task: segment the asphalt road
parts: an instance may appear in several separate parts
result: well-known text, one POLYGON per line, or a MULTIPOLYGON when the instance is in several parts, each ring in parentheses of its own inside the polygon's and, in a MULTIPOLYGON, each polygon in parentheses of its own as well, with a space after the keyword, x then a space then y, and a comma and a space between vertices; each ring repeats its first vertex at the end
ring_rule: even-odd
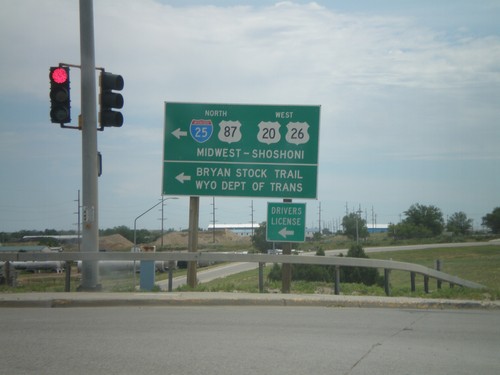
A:
POLYGON ((221 307, 184 306, 179 307, 35 308, 0 308, 0 373, 11 374, 184 374, 224 375, 247 374, 330 374, 356 375, 367 374, 452 374, 456 375, 485 374, 497 374, 500 367, 500 313, 496 311, 454 310, 417 310, 358 308, 225 306, 221 307))
MULTIPOLYGON (((221 266, 206 269, 202 268, 198 268, 197 272, 197 276, 198 282, 202 283, 211 281, 215 279, 225 277, 234 274, 258 268, 258 264, 256 263, 238 262, 236 263, 225 264, 221 266)), ((172 289, 174 290, 178 287, 187 284, 187 276, 180 276, 172 279, 172 289)), ((168 279, 157 282, 156 281, 156 285, 160 287, 161 290, 168 290, 168 279)))

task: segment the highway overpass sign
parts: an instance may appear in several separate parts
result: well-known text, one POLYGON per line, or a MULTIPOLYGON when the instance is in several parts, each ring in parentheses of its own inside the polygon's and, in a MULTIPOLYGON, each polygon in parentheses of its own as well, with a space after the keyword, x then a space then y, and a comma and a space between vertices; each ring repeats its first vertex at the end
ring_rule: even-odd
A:
POLYGON ((166 102, 165 108, 164 151, 162 190, 163 195, 263 197, 296 198, 317 198, 317 177, 320 106, 226 104, 184 103, 166 102))
POLYGON ((266 240, 272 242, 305 242, 305 221, 306 203, 268 202, 267 213, 266 240))

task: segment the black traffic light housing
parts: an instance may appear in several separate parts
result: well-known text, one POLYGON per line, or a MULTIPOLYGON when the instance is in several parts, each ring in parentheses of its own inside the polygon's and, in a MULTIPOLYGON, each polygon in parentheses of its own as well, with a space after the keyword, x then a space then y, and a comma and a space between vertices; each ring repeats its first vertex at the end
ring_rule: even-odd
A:
POLYGON ((122 94, 113 91, 121 91, 124 86, 124 81, 121 75, 117 75, 103 71, 101 71, 99 83, 100 87, 99 102, 100 107, 99 116, 99 123, 101 127, 121 127, 123 124, 123 116, 121 112, 115 111, 112 109, 122 109, 124 102, 122 94))
POLYGON ((50 117, 52 123, 57 123, 62 125, 71 122, 70 88, 70 82, 69 67, 57 66, 59 67, 50 67, 49 80, 50 78, 50 96, 51 104, 50 117))

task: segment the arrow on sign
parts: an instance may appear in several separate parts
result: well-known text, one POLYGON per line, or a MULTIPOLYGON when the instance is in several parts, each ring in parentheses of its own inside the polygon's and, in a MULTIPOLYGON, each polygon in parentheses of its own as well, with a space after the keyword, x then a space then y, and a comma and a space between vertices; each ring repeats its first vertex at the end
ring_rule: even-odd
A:
POLYGON ((281 236, 285 238, 290 235, 290 236, 294 235, 294 231, 292 230, 287 230, 286 226, 285 228, 284 228, 278 232, 281 236))
POLYGON ((178 128, 171 133, 171 134, 175 136, 178 139, 183 136, 187 136, 187 132, 186 131, 182 131, 180 130, 182 129, 178 128))
POLYGON ((183 172, 175 177, 179 182, 184 183, 185 181, 189 181, 191 180, 191 176, 188 176, 183 173, 185 172, 183 172))

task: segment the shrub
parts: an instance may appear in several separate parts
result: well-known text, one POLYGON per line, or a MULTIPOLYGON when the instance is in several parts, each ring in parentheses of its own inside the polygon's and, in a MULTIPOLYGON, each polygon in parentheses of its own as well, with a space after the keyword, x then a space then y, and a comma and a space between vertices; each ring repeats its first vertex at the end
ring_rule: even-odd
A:
MULTIPOLYGON (((374 285, 380 282, 380 277, 377 269, 373 268, 359 267, 343 267, 341 274, 341 281, 351 283, 361 283, 369 286, 374 285)), ((362 258, 368 258, 361 245, 357 244, 352 245, 347 254, 347 257, 362 258)))

